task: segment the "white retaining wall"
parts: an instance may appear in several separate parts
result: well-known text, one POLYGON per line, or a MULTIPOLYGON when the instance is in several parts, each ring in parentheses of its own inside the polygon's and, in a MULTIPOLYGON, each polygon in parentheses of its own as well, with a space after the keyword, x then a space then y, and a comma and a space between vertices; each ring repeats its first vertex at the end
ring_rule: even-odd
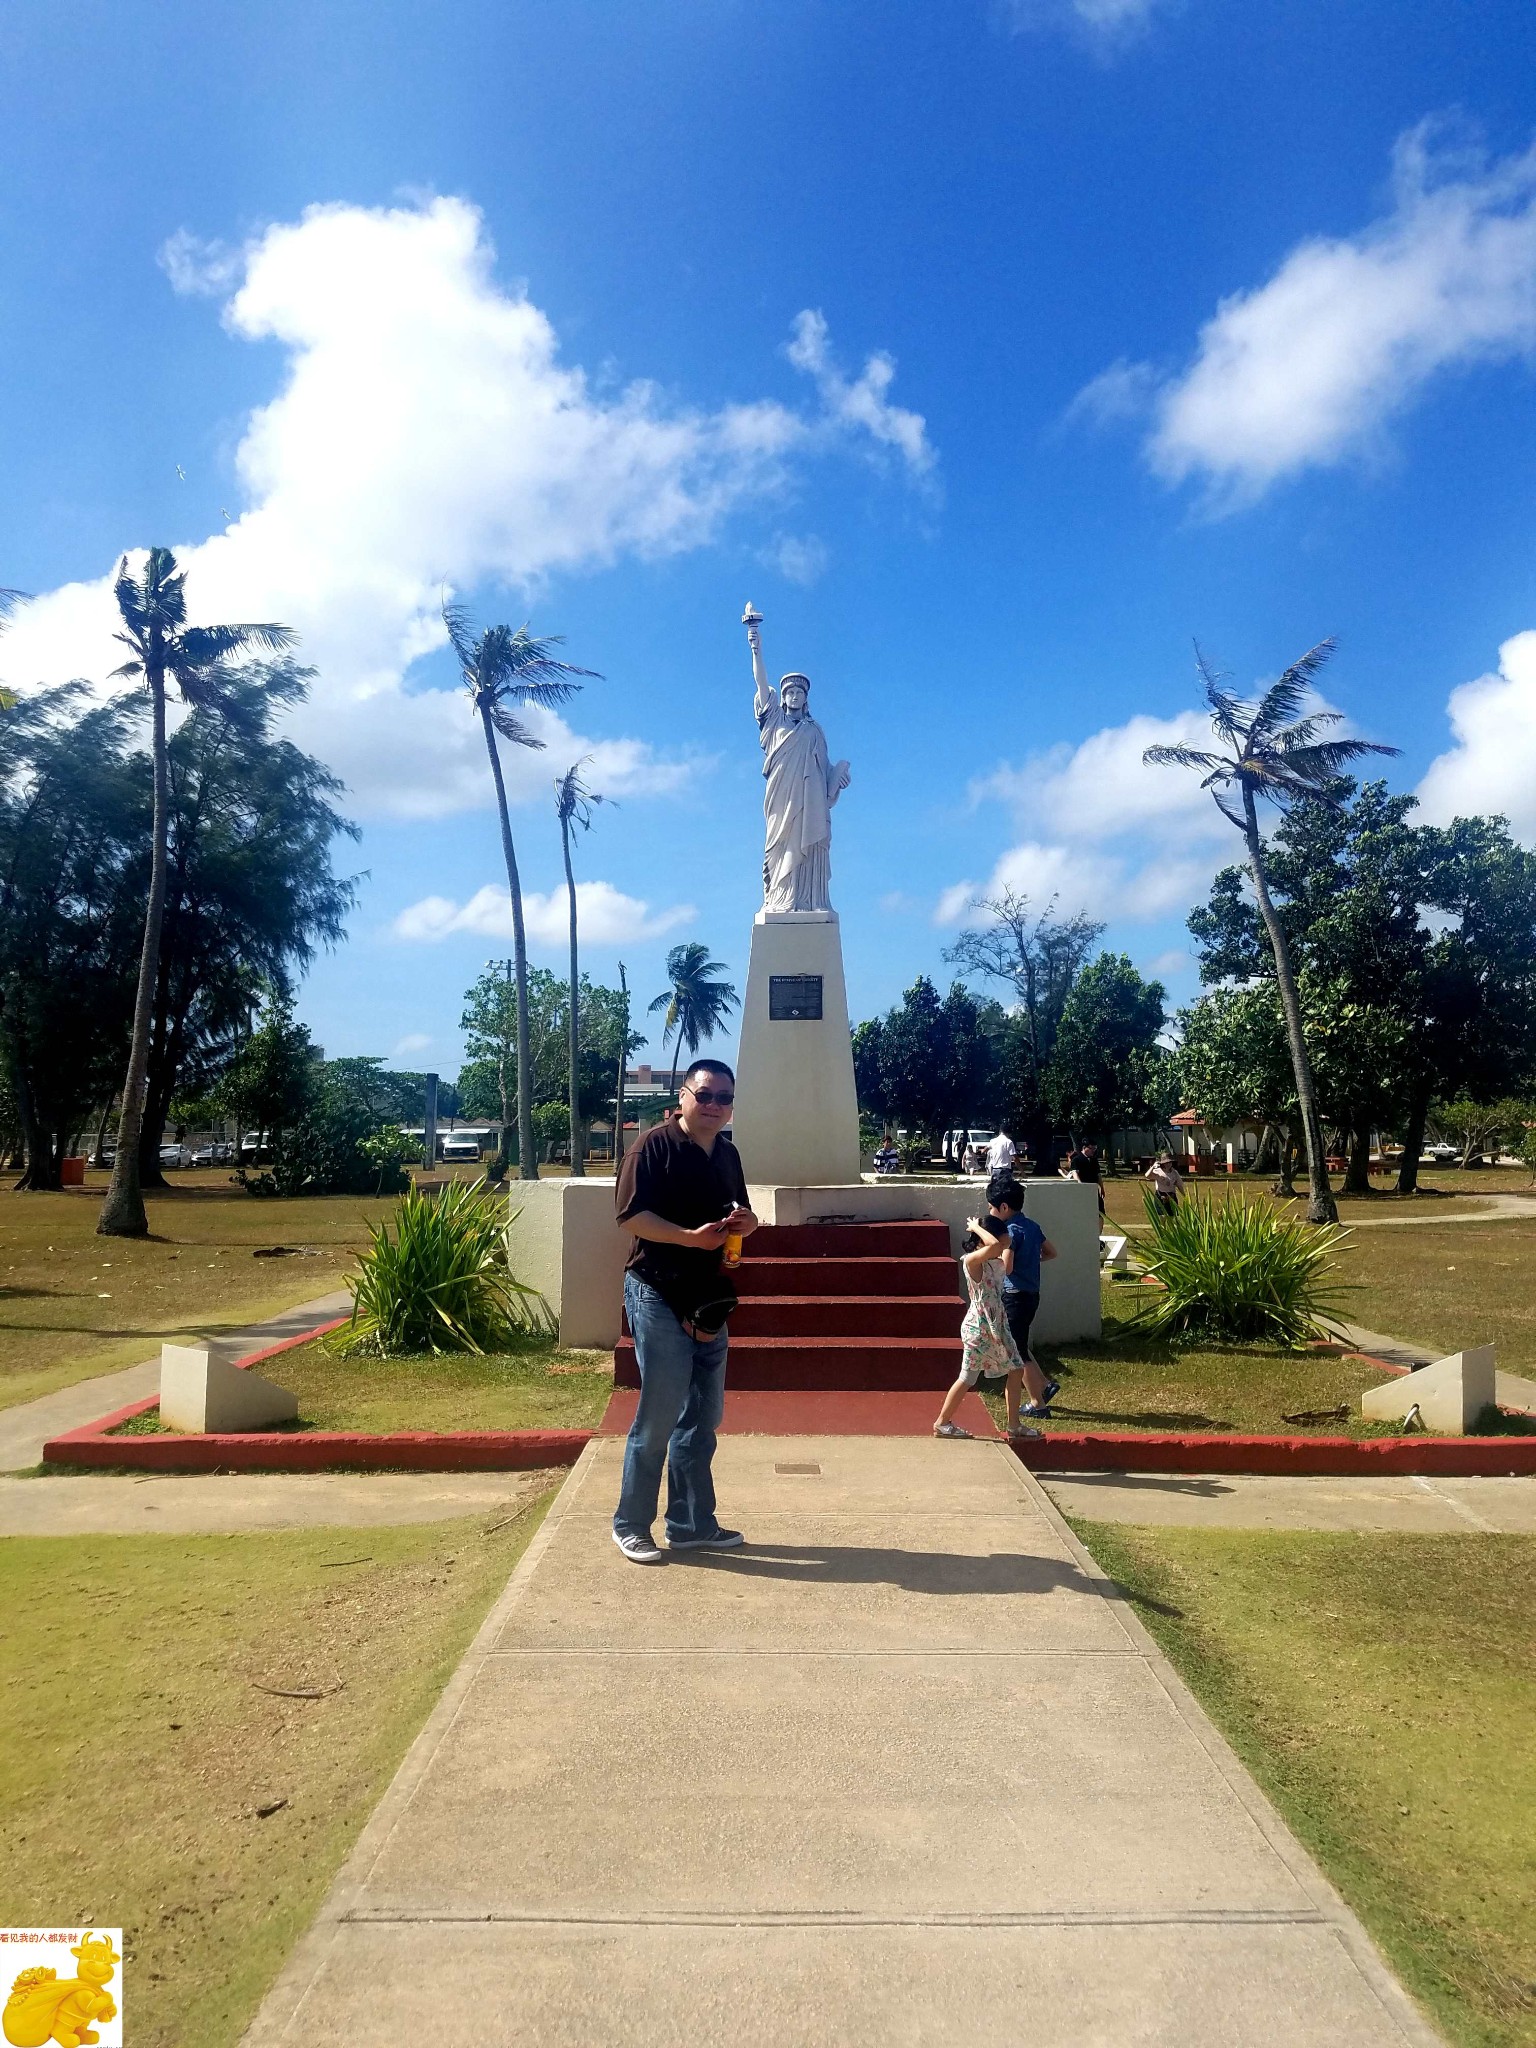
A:
MULTIPOLYGON (((632 1240, 614 1221, 614 1180, 591 1177, 511 1184, 508 1203, 515 1217, 510 1234, 512 1269, 520 1280, 538 1287, 558 1315, 562 1346, 611 1350, 620 1335, 623 1266, 632 1240)), ((1025 1181, 1026 1213, 1038 1222, 1060 1255, 1042 1266, 1041 1304, 1032 1334, 1046 1344, 1099 1336, 1101 1329, 1098 1204, 1093 1187, 1055 1179, 1025 1181)), ((949 1227, 951 1251, 957 1256, 967 1220, 985 1206, 982 1187, 974 1183, 867 1182, 823 1187, 751 1186, 751 1204, 762 1222, 788 1225, 824 1221, 941 1220, 949 1227)))

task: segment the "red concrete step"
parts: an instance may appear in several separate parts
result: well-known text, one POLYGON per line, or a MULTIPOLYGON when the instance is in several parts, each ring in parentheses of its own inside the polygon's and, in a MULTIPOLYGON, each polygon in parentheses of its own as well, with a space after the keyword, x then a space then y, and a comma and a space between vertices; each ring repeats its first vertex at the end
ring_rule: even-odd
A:
POLYGON ((745 1298, 730 1320, 732 1340, 749 1337, 952 1337, 958 1334, 966 1306, 956 1294, 936 1296, 761 1296, 745 1298))
MULTIPOLYGON (((942 1390, 954 1381, 959 1368, 962 1347, 958 1338, 834 1338, 810 1339, 732 1336, 726 1384, 737 1389, 797 1389, 942 1390)), ((623 1337, 615 1351, 615 1386, 632 1387, 640 1384, 632 1337, 623 1337)))
POLYGON ((745 1240, 744 1252, 748 1261, 758 1258, 816 1258, 949 1256, 950 1246, 948 1226, 941 1221, 920 1220, 912 1221, 787 1226, 763 1225, 745 1240))
POLYGON ((854 1296, 861 1297, 958 1295, 957 1263, 949 1257, 916 1256, 907 1258, 878 1256, 870 1257, 780 1257, 744 1259, 730 1278, 740 1299, 767 1296, 854 1296))

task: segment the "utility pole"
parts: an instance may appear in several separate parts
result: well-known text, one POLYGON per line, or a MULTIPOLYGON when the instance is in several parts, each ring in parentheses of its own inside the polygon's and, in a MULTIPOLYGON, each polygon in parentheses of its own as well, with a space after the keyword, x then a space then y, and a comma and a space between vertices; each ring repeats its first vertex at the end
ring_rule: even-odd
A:
POLYGON ((434 1072, 424 1075, 425 1094, 423 1144, 423 1169, 428 1175, 435 1171, 437 1160, 438 1075, 434 1072))
POLYGON ((616 1090, 613 1151, 616 1176, 623 1157, 624 1141, 624 1103, 630 1017, 628 988, 624 963, 620 961, 618 966, 621 994, 621 1027, 616 1090))

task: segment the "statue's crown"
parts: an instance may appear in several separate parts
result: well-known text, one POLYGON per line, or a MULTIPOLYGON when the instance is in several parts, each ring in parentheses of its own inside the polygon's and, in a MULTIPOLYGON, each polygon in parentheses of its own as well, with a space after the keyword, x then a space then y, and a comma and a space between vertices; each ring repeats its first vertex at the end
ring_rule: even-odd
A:
POLYGON ((799 685, 808 693, 811 686, 809 677, 802 672, 789 672, 781 677, 779 688, 781 692, 788 686, 792 684, 799 685))

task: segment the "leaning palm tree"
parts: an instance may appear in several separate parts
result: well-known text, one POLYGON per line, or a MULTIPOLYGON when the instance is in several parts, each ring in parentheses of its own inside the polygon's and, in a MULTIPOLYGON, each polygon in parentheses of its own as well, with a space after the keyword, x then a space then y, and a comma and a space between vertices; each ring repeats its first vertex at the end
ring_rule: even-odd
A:
POLYGON ((710 958, 707 946, 693 941, 672 948, 667 957, 668 987, 649 1004, 650 1012, 665 1010, 662 1046, 674 1041, 670 1086, 673 1093, 677 1092, 678 1053, 685 1049, 692 1060, 702 1042, 709 1040, 722 1025, 729 1010, 739 1006, 735 987, 717 978, 725 965, 710 958))
POLYGON ((1335 786, 1349 765, 1366 754, 1397 754, 1398 748, 1355 739, 1320 740, 1316 735, 1339 722, 1343 714, 1328 710, 1301 716, 1314 678, 1335 650, 1332 638, 1322 641, 1286 670, 1254 705, 1229 693, 1196 646, 1197 668, 1221 751, 1204 751, 1184 746, 1152 746, 1143 753, 1145 763, 1178 765, 1205 771, 1201 787, 1210 788, 1219 809, 1243 833, 1257 905, 1272 949, 1288 1039, 1307 1160, 1310 1189, 1307 1217, 1313 1223, 1337 1222, 1289 943, 1269 891, 1257 806, 1260 797, 1280 805, 1300 797, 1336 801, 1335 786), (1222 791, 1236 790, 1237 805, 1227 800, 1222 791))
POLYGON ((555 781, 556 809, 561 828, 569 911, 569 1099, 571 1134, 571 1176, 585 1177, 586 1129, 580 1106, 578 931, 578 912, 571 851, 572 826, 590 831, 593 809, 608 800, 587 788, 580 779, 581 761, 555 781))
POLYGON ((539 750, 545 745, 517 714, 526 707, 550 708, 564 701, 582 686, 579 680, 597 675, 557 659, 550 650, 561 643, 559 636, 532 636, 526 625, 518 629, 496 624, 475 635, 469 613, 461 606, 445 603, 441 613, 473 707, 481 720, 493 778, 512 909, 517 1019, 517 1118, 520 1178, 537 1179, 529 1025, 527 951, 522 897, 497 735, 514 745, 539 750))
MULTIPOLYGON (((151 711, 153 792, 151 870, 128 1061, 112 1177, 97 1227, 100 1234, 144 1237, 148 1228, 140 1180, 140 1152, 153 1010, 167 879, 168 771, 166 719, 168 683, 174 683, 182 702, 189 707, 216 709, 237 723, 243 722, 242 698, 228 687, 259 652, 280 654, 297 640, 291 629, 273 623, 197 627, 187 626, 184 575, 169 548, 151 548, 140 576, 132 573, 125 555, 113 590, 123 628, 115 637, 130 649, 130 658, 112 676, 141 681, 148 693, 151 711)), ((280 672, 297 678, 308 675, 284 661, 280 672)))

